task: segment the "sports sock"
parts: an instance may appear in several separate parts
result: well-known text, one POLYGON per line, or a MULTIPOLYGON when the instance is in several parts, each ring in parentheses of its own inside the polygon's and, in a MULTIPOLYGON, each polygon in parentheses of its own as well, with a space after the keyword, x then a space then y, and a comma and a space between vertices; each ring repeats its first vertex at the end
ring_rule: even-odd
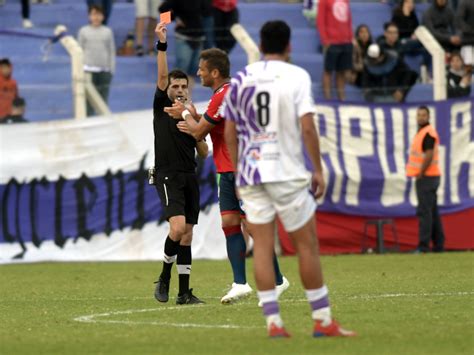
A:
POLYGON ((279 305, 277 301, 277 294, 275 289, 264 291, 259 291, 257 292, 259 299, 262 303, 262 307, 263 313, 266 319, 267 328, 269 328, 272 323, 279 327, 283 327, 283 322, 280 315, 279 309, 279 305))
POLYGON ((178 250, 179 245, 179 241, 174 241, 168 236, 165 242, 164 250, 164 254, 163 267, 160 277, 165 280, 169 280, 171 276, 171 271, 173 263, 176 261, 178 250))
POLYGON ((283 282, 283 276, 281 273, 279 266, 278 260, 276 254, 274 254, 273 259, 273 264, 276 277, 276 285, 281 285, 283 282))
POLYGON ((234 282, 238 284, 246 284, 246 267, 245 263, 246 247, 245 241, 242 232, 240 224, 235 226, 227 227, 222 228, 226 237, 226 241, 227 253, 233 272, 234 282))
POLYGON ((320 288, 316 289, 306 290, 306 296, 311 307, 312 311, 312 316, 313 320, 321 320, 323 325, 327 325, 331 323, 331 311, 329 303, 328 294, 328 290, 325 285, 320 288))
POLYGON ((183 295, 185 293, 189 291, 189 284, 191 269, 192 259, 191 246, 187 246, 179 245, 177 257, 177 266, 179 278, 179 295, 183 295))

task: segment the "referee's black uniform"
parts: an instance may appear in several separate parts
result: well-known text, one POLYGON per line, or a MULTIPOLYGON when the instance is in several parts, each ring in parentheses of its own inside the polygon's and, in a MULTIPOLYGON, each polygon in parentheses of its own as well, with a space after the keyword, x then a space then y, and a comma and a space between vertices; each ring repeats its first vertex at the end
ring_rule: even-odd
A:
POLYGON ((196 173, 196 164, 195 155, 196 141, 193 137, 178 130, 177 126, 178 120, 174 119, 167 114, 163 109, 173 105, 166 92, 161 90, 157 86, 155 94, 153 106, 154 122, 153 120, 155 142, 154 140, 155 152, 155 185, 159 194, 163 207, 165 216, 167 220, 171 217, 181 215, 185 216, 186 224, 197 224, 200 207, 199 202, 200 197, 198 180, 196 173))

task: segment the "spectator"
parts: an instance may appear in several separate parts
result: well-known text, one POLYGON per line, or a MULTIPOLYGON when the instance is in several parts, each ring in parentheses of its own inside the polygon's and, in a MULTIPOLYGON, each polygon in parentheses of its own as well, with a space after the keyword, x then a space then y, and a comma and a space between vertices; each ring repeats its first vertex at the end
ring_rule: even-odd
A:
POLYGON ((361 86, 362 76, 364 69, 364 61, 366 57, 368 48, 373 42, 369 27, 364 24, 362 24, 357 27, 355 37, 353 40, 353 67, 351 79, 351 82, 355 85, 359 87, 361 86))
POLYGON ((144 56, 144 49, 145 23, 147 20, 147 30, 146 32, 148 45, 147 48, 147 54, 154 54, 154 42, 155 36, 154 31, 157 23, 158 13, 158 8, 160 4, 160 0, 135 0, 135 18, 136 16, 135 27, 136 53, 139 56, 144 56))
POLYGON ((203 13, 203 28, 205 39, 203 45, 203 49, 208 49, 216 47, 215 40, 215 36, 214 31, 215 33, 214 22, 214 15, 212 11, 212 0, 205 0, 207 4, 204 9, 206 9, 203 13), (207 12, 206 10, 210 10, 210 12, 207 12))
POLYGON ((345 80, 347 75, 352 68, 352 21, 349 0, 320 0, 318 6, 318 13, 316 22, 324 52, 324 62, 323 85, 324 95, 326 99, 331 99, 331 89, 332 73, 336 72, 336 87, 339 100, 345 100, 345 80))
POLYGON ((454 25, 454 14, 450 7, 447 4, 447 0, 434 0, 433 4, 427 9, 423 15, 423 23, 446 51, 451 52, 456 49, 459 49, 461 42, 461 38, 456 33, 454 25))
POLYGON ((112 10, 113 0, 86 0, 89 9, 92 5, 96 5, 101 6, 104 12, 104 19, 103 24, 107 26, 108 20, 109 18, 112 10))
POLYGON ((462 46, 461 51, 461 55, 466 67, 467 72, 472 74, 472 68, 474 60, 474 1, 470 0, 461 0, 458 9, 456 16, 456 23, 458 31, 461 33, 462 46))
POLYGON ((418 19, 414 7, 414 0, 402 0, 399 6, 394 9, 392 17, 392 22, 398 26, 399 35, 401 46, 401 54, 409 56, 417 56, 421 55, 423 58, 423 63, 427 68, 431 68, 432 62, 431 55, 416 38, 414 32, 419 25, 418 19))
POLYGON ((34 26, 31 20, 30 19, 30 1, 28 0, 21 0, 21 4, 22 20, 23 27, 27 29, 31 28, 34 26))
MULTIPOLYGON (((78 36, 78 41, 84 52, 84 69, 86 74, 90 75, 93 84, 106 104, 108 99, 110 85, 115 68, 115 44, 112 30, 108 27, 103 25, 104 14, 102 9, 99 5, 94 5, 89 8, 89 18, 90 24, 82 27, 79 31, 78 36)), ((87 107, 87 115, 90 116, 95 112, 88 102, 87 107)))
POLYGON ((213 0, 212 3, 213 9, 216 47, 223 50, 228 54, 236 44, 236 40, 230 32, 230 29, 234 24, 239 22, 239 14, 237 6, 237 0, 213 0))
POLYGON ((367 56, 365 63, 365 69, 362 78, 362 86, 364 90, 364 94, 367 101, 372 102, 403 102, 408 92, 415 82, 417 78, 417 74, 409 69, 397 56, 395 52, 388 51, 386 52, 377 44, 373 44, 368 47, 367 56))
POLYGON ((398 55, 399 59, 403 60, 402 46, 399 37, 399 32, 398 28, 396 24, 392 22, 388 22, 384 24, 384 34, 377 39, 377 42, 383 51, 387 52, 388 51, 392 51, 398 55))
POLYGON ((406 39, 416 39, 414 32, 419 25, 419 23, 414 7, 414 0, 403 0, 400 5, 394 8, 391 21, 398 27, 399 33, 399 37, 401 40, 406 39))
POLYGON ((0 119, 0 124, 25 123, 28 122, 24 117, 25 107, 25 101, 22 97, 17 97, 13 100, 11 113, 5 117, 0 119))
POLYGON ((165 0, 159 8, 160 12, 172 11, 172 15, 176 22, 175 32, 176 42, 176 67, 182 70, 190 76, 190 87, 193 87, 193 79, 197 74, 199 60, 199 56, 203 46, 204 36, 202 20, 203 16, 210 12, 208 0, 165 0))
POLYGON ((10 61, 8 58, 0 59, 0 119, 10 114, 11 112, 13 100, 18 96, 18 90, 17 83, 12 77, 12 66, 10 61))
POLYGON ((451 56, 447 76, 447 84, 448 98, 455 98, 469 96, 471 91, 471 79, 472 75, 464 70, 464 65, 462 57, 459 53, 455 52, 451 56))

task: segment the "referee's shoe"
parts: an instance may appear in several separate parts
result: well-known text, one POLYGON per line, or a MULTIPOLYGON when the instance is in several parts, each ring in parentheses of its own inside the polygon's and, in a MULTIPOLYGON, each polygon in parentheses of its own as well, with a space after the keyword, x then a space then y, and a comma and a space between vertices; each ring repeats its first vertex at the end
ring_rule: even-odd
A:
POLYGON ((189 289, 187 292, 177 296, 176 300, 176 304, 179 305, 183 305, 190 304, 188 305, 197 304, 204 304, 205 302, 199 299, 199 298, 192 294, 192 289, 189 289))
POLYGON ((156 300, 160 302, 168 302, 169 298, 169 290, 170 280, 166 280, 161 277, 159 277, 159 279, 154 283, 158 284, 156 286, 154 295, 156 300))

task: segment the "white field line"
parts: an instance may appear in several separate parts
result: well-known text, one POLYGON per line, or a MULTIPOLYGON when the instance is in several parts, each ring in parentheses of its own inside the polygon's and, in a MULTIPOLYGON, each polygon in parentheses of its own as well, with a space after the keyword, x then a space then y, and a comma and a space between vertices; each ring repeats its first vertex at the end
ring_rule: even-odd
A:
MULTIPOLYGON (((109 317, 119 315, 125 315, 149 312, 159 312, 171 310, 186 310, 200 308, 207 308, 207 305, 199 306, 176 306, 141 309, 134 309, 101 313, 76 317, 73 320, 78 322, 87 323, 125 324, 130 325, 153 325, 184 328, 198 328, 241 329, 250 329, 263 328, 256 326, 243 326, 232 324, 211 324, 189 323, 178 323, 155 321, 140 321, 118 320, 102 319, 109 317)), ((384 294, 346 295, 337 295, 337 297, 349 299, 376 299, 391 298, 414 297, 461 297, 474 295, 474 291, 466 291, 464 292, 446 292, 424 293, 388 293, 384 294)), ((114 298, 84 298, 83 300, 135 300, 150 299, 151 297, 118 297, 114 298)), ((279 302, 306 302, 305 298, 284 298, 279 302)), ((244 302, 239 302, 231 306, 250 304, 256 302, 248 300, 244 302)), ((209 299, 218 299, 221 297, 203 297, 209 299)), ((69 298, 66 300, 81 300, 80 298, 69 298)))
MULTIPOLYGON (((140 321, 118 320, 97 319, 103 317, 108 317, 118 315, 125 315, 139 313, 174 310, 172 311, 181 310, 189 310, 191 306, 174 306, 170 307, 165 307, 145 309, 140 309, 108 312, 77 317, 72 320, 85 323, 99 323, 116 324, 139 325, 159 325, 171 327, 188 328, 210 328, 233 329, 250 329, 263 328, 260 326, 242 326, 230 324, 211 324, 189 323, 178 323, 154 321, 140 321)), ((193 309, 207 307, 203 305, 201 306, 192 306, 193 309)))

